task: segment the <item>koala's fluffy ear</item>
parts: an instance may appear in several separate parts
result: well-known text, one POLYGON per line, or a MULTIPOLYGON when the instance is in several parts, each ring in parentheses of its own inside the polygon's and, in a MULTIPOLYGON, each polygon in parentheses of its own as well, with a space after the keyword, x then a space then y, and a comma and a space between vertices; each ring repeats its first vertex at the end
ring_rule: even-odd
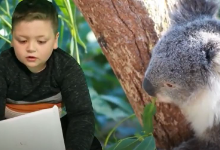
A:
POLYGON ((172 14, 170 14, 171 22, 171 24, 180 24, 192 21, 202 16, 207 17, 212 17, 216 14, 219 7, 219 2, 218 4, 217 0, 180 0, 177 2, 177 6, 174 9, 172 14))
POLYGON ((198 32, 197 33, 197 34, 199 38, 197 39, 201 40, 201 41, 203 45, 201 48, 201 49, 204 53, 206 57, 205 56, 207 64, 207 65, 214 64, 212 63, 216 64, 213 66, 216 67, 218 66, 218 70, 219 70, 218 72, 220 72, 220 39, 220 34, 216 33, 200 31, 198 32))
POLYGON ((207 49, 206 53, 206 57, 209 63, 211 62, 212 63, 214 68, 213 67, 215 74, 216 72, 219 76, 220 70, 220 43, 215 43, 214 45, 214 49, 207 49))

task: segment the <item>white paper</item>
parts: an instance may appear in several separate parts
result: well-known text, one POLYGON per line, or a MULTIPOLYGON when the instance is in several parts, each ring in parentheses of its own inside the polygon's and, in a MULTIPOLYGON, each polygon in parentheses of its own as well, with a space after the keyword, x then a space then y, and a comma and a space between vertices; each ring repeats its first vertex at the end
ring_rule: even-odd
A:
POLYGON ((64 142, 61 125, 60 121, 59 112, 57 106, 54 106, 53 108, 42 110, 13 118, 2 121, 0 121, 0 150, 65 150, 64 142))

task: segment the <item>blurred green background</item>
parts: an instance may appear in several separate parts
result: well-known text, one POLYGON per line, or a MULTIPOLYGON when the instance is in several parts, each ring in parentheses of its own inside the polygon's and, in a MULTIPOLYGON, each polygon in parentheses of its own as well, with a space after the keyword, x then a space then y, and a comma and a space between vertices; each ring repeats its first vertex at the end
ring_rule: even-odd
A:
MULTIPOLYGON (((120 123, 120 121, 130 116, 134 113, 129 103, 123 90, 101 50, 94 35, 86 21, 84 19, 81 13, 76 9, 74 4, 72 0, 53 0, 53 2, 56 7, 59 14, 59 30, 60 34, 59 43, 59 47, 69 53, 79 61, 82 68, 85 74, 89 88, 94 110, 96 118, 96 129, 95 133, 96 135, 103 145, 108 135, 114 127, 117 127, 116 131, 112 135, 109 139, 108 145, 110 145, 121 139, 141 132, 141 128, 138 121, 136 117, 130 118, 123 122, 118 127, 116 125, 120 123)), ((0 52, 10 47, 11 31, 11 16, 15 7, 19 0, 0 0, 0 52)))

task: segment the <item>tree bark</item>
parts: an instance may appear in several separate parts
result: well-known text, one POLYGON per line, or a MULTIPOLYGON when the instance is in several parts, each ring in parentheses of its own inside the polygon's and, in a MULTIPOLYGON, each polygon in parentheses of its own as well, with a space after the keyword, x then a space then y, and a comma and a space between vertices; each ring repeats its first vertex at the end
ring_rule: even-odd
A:
MULTIPOLYGON (((151 99, 143 89, 142 86, 142 82, 150 57, 150 52, 160 36, 167 28, 169 24, 168 12, 173 5, 175 0, 108 0, 73 0, 86 19, 95 35, 101 47, 103 52, 112 68, 116 76, 124 90, 129 101, 133 109, 141 124, 142 124, 141 114, 142 115, 145 104, 149 103, 151 99)), ((157 112, 154 119, 154 136, 156 140, 157 147, 168 149, 178 144, 182 141, 188 139, 192 134, 183 116, 177 107, 169 104, 160 103, 156 103, 157 107, 157 112)))

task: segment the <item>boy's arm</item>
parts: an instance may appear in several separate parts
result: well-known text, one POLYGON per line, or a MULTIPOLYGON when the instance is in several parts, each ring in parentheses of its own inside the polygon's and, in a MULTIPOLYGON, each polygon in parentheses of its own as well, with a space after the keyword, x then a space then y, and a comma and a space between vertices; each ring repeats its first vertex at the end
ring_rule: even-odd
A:
POLYGON ((94 127, 95 129, 94 115, 91 101, 88 89, 84 75, 84 74, 81 68, 75 60, 74 60, 70 62, 64 67, 65 71, 61 73, 64 75, 61 85, 61 88, 62 98, 66 107, 67 115, 68 113, 69 122, 66 135, 66 149, 69 150, 89 150, 94 136, 94 127))
POLYGON ((1 56, 0 58, 0 121, 5 119, 5 113, 6 99, 7 85, 5 75, 5 71, 6 73, 5 67, 1 56))

